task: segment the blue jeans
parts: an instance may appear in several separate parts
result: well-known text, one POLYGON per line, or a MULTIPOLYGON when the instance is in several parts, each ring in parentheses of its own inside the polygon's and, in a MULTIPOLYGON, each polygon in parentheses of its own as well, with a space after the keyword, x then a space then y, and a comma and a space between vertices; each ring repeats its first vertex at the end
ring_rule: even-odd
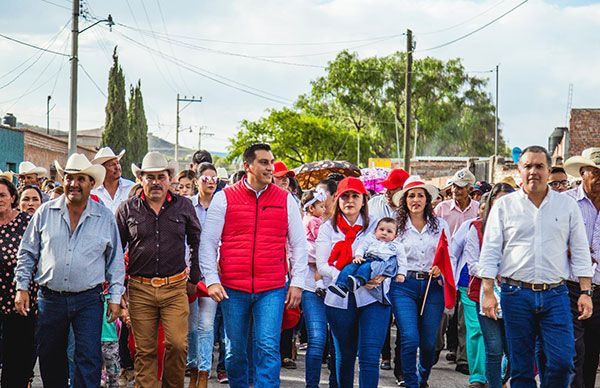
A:
POLYGON ((104 300, 101 285, 92 289, 76 294, 66 296, 51 292, 43 288, 38 292, 38 305, 39 313, 38 317, 37 334, 39 341, 39 353, 40 371, 44 386, 51 387, 67 387, 68 376, 67 347, 69 329, 72 325, 75 341, 75 369, 73 386, 78 388, 83 387, 97 387, 101 377, 102 356, 101 351, 101 336, 104 300))
POLYGON ((187 367, 191 369, 196 369, 202 371, 210 371, 212 366, 212 358, 214 339, 214 326, 216 311, 218 304, 210 298, 204 297, 196 300, 190 304, 190 314, 188 318, 188 324, 189 328, 188 335, 188 344, 187 367))
MULTIPOLYGON (((486 364, 486 377, 488 382, 489 388, 502 388, 502 364, 503 356, 508 354, 508 346, 505 333, 504 323, 503 319, 494 320, 478 313, 479 321, 485 346, 486 364)), ((479 311, 479 304, 477 304, 477 311, 479 311)))
POLYGON ((361 388, 377 387, 379 380, 379 359, 386 337, 390 311, 390 307, 377 302, 357 308, 354 294, 348 294, 348 307, 344 309, 326 306, 327 320, 330 326, 335 346, 336 356, 336 367, 337 383, 340 388, 353 388, 355 363, 357 352, 359 359, 359 384, 361 388))
POLYGON ((254 363, 255 373, 254 384, 255 388, 265 388, 280 387, 280 336, 286 292, 286 287, 257 293, 251 293, 225 288, 229 298, 222 301, 221 305, 225 330, 226 353, 225 364, 227 370, 230 387, 235 388, 248 387, 248 335, 250 327, 252 328, 254 347, 254 363))
POLYGON ((392 281, 388 296, 391 302, 401 338, 401 359, 403 376, 407 388, 416 388, 421 383, 427 382, 436 357, 436 346, 437 334, 444 310, 444 299, 443 288, 438 279, 432 279, 423 314, 421 317, 420 312, 428 280, 418 280, 412 277, 407 277, 403 283, 392 281), (419 361, 418 376, 416 365, 417 349, 419 349, 419 361))
POLYGON ((339 286, 346 291, 349 287, 348 282, 348 276, 352 275, 360 281, 362 286, 371 279, 371 262, 368 261, 361 264, 351 263, 346 265, 341 271, 336 281, 336 285, 339 286))
MULTIPOLYGON (((304 290, 302 294, 302 306, 306 328, 308 339, 308 346, 305 359, 305 375, 307 388, 318 388, 320 379, 323 355, 326 345, 328 339, 327 334, 327 321, 325 305, 323 299, 319 297, 313 292, 304 290)), ((330 387, 336 386, 335 377, 335 372, 330 374, 330 387)))
POLYGON ((536 387, 534 376, 535 350, 536 339, 539 335, 546 360, 541 388, 567 388, 570 382, 573 366, 573 360, 575 353, 572 321, 567 287, 563 285, 550 290, 536 292, 532 290, 506 284, 501 285, 501 302, 511 363, 511 379, 510 383, 512 388, 523 388, 536 387))

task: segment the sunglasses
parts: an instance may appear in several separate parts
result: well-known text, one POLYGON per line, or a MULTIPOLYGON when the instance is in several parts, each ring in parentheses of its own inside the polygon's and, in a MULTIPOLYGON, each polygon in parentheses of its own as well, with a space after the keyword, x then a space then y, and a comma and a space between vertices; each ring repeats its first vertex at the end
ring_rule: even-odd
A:
POLYGON ((202 176, 199 178, 201 182, 206 183, 210 183, 210 182, 214 183, 218 183, 219 179, 218 177, 208 176, 202 176))

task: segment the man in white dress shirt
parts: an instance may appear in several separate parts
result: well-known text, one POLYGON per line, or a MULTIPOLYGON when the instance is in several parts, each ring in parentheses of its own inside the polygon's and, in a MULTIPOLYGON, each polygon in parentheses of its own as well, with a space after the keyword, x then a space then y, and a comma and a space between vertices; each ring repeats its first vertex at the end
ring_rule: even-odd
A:
POLYGON ((591 286, 592 270, 590 252, 582 216, 577 204, 549 188, 547 184, 550 171, 551 159, 545 148, 538 146, 529 146, 522 152, 519 162, 519 170, 523 183, 521 190, 504 196, 495 203, 487 221, 481 255, 479 276, 483 279, 484 296, 482 304, 485 315, 495 320, 498 303, 493 291, 493 280, 498 276, 502 277, 501 302, 511 362, 511 388, 536 387, 534 376, 535 343, 538 336, 546 359, 545 371, 541 384, 542 388, 567 387, 570 383, 575 351, 573 329, 567 286, 565 282, 571 273, 579 279, 581 295, 578 300, 579 320, 588 319, 592 313, 591 286))
POLYGON ((131 188, 135 183, 122 177, 122 173, 120 160, 126 152, 123 150, 116 156, 110 147, 105 147, 100 149, 91 162, 93 164, 105 166, 106 175, 102 185, 91 191, 101 199, 103 204, 107 207, 115 214, 120 203, 128 199, 128 195, 131 188))

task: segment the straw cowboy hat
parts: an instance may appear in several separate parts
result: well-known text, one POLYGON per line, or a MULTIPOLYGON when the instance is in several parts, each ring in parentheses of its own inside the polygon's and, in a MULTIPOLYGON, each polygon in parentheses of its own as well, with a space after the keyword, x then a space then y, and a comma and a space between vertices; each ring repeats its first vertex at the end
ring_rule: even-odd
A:
POLYGON ((394 194, 392 198, 392 202, 396 207, 400 207, 400 202, 405 193, 413 189, 420 188, 425 190, 431 195, 432 199, 436 199, 439 194, 439 189, 433 185, 427 184, 423 181, 419 175, 411 175, 405 182, 402 190, 394 194))
POLYGON ((583 167, 589 167, 600 168, 600 147, 591 147, 593 148, 588 148, 582 151, 581 156, 575 156, 571 157, 565 161, 564 166, 565 171, 570 175, 577 177, 581 177, 580 169, 583 167))
POLYGON ((104 180, 106 171, 104 167, 100 165, 92 165, 85 155, 76 153, 69 157, 64 169, 60 165, 56 159, 54 162, 58 173, 62 178, 66 174, 84 174, 89 176, 94 179, 94 189, 102 185, 104 180))
POLYGON ((164 155, 158 152, 154 151, 146 154, 143 158, 141 168, 132 163, 131 167, 132 171, 136 177, 140 177, 144 173, 155 172, 168 171, 170 176, 173 177, 176 172, 175 164, 168 162, 164 155))
POLYGON ((1 178, 5 178, 10 181, 12 182, 13 181, 14 173, 11 171, 4 171, 0 170, 0 176, 1 178))
POLYGON ((100 164, 100 165, 112 159, 116 159, 120 161, 126 151, 123 149, 117 156, 110 147, 105 147, 100 149, 90 163, 95 164, 100 164))
POLYGON ((19 167, 17 175, 23 175, 36 174, 39 176, 37 177, 45 176, 47 175, 47 171, 46 169, 42 167, 38 167, 31 162, 27 161, 24 161, 19 164, 19 167))

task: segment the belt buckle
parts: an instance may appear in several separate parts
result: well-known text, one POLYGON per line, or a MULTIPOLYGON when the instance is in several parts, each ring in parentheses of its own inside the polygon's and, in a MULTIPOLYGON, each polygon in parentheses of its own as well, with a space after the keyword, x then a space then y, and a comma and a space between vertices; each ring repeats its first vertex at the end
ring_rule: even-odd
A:
POLYGON ((544 283, 545 284, 532 284, 532 291, 536 292, 545 291, 548 289, 548 285, 544 283), (541 287, 538 287, 539 286, 541 287))
POLYGON ((151 277, 150 283, 153 287, 158 288, 162 287, 165 284, 163 278, 157 277, 153 277, 152 279, 151 277))
POLYGON ((419 280, 423 280, 427 277, 422 273, 416 273, 415 276, 416 279, 419 280))

